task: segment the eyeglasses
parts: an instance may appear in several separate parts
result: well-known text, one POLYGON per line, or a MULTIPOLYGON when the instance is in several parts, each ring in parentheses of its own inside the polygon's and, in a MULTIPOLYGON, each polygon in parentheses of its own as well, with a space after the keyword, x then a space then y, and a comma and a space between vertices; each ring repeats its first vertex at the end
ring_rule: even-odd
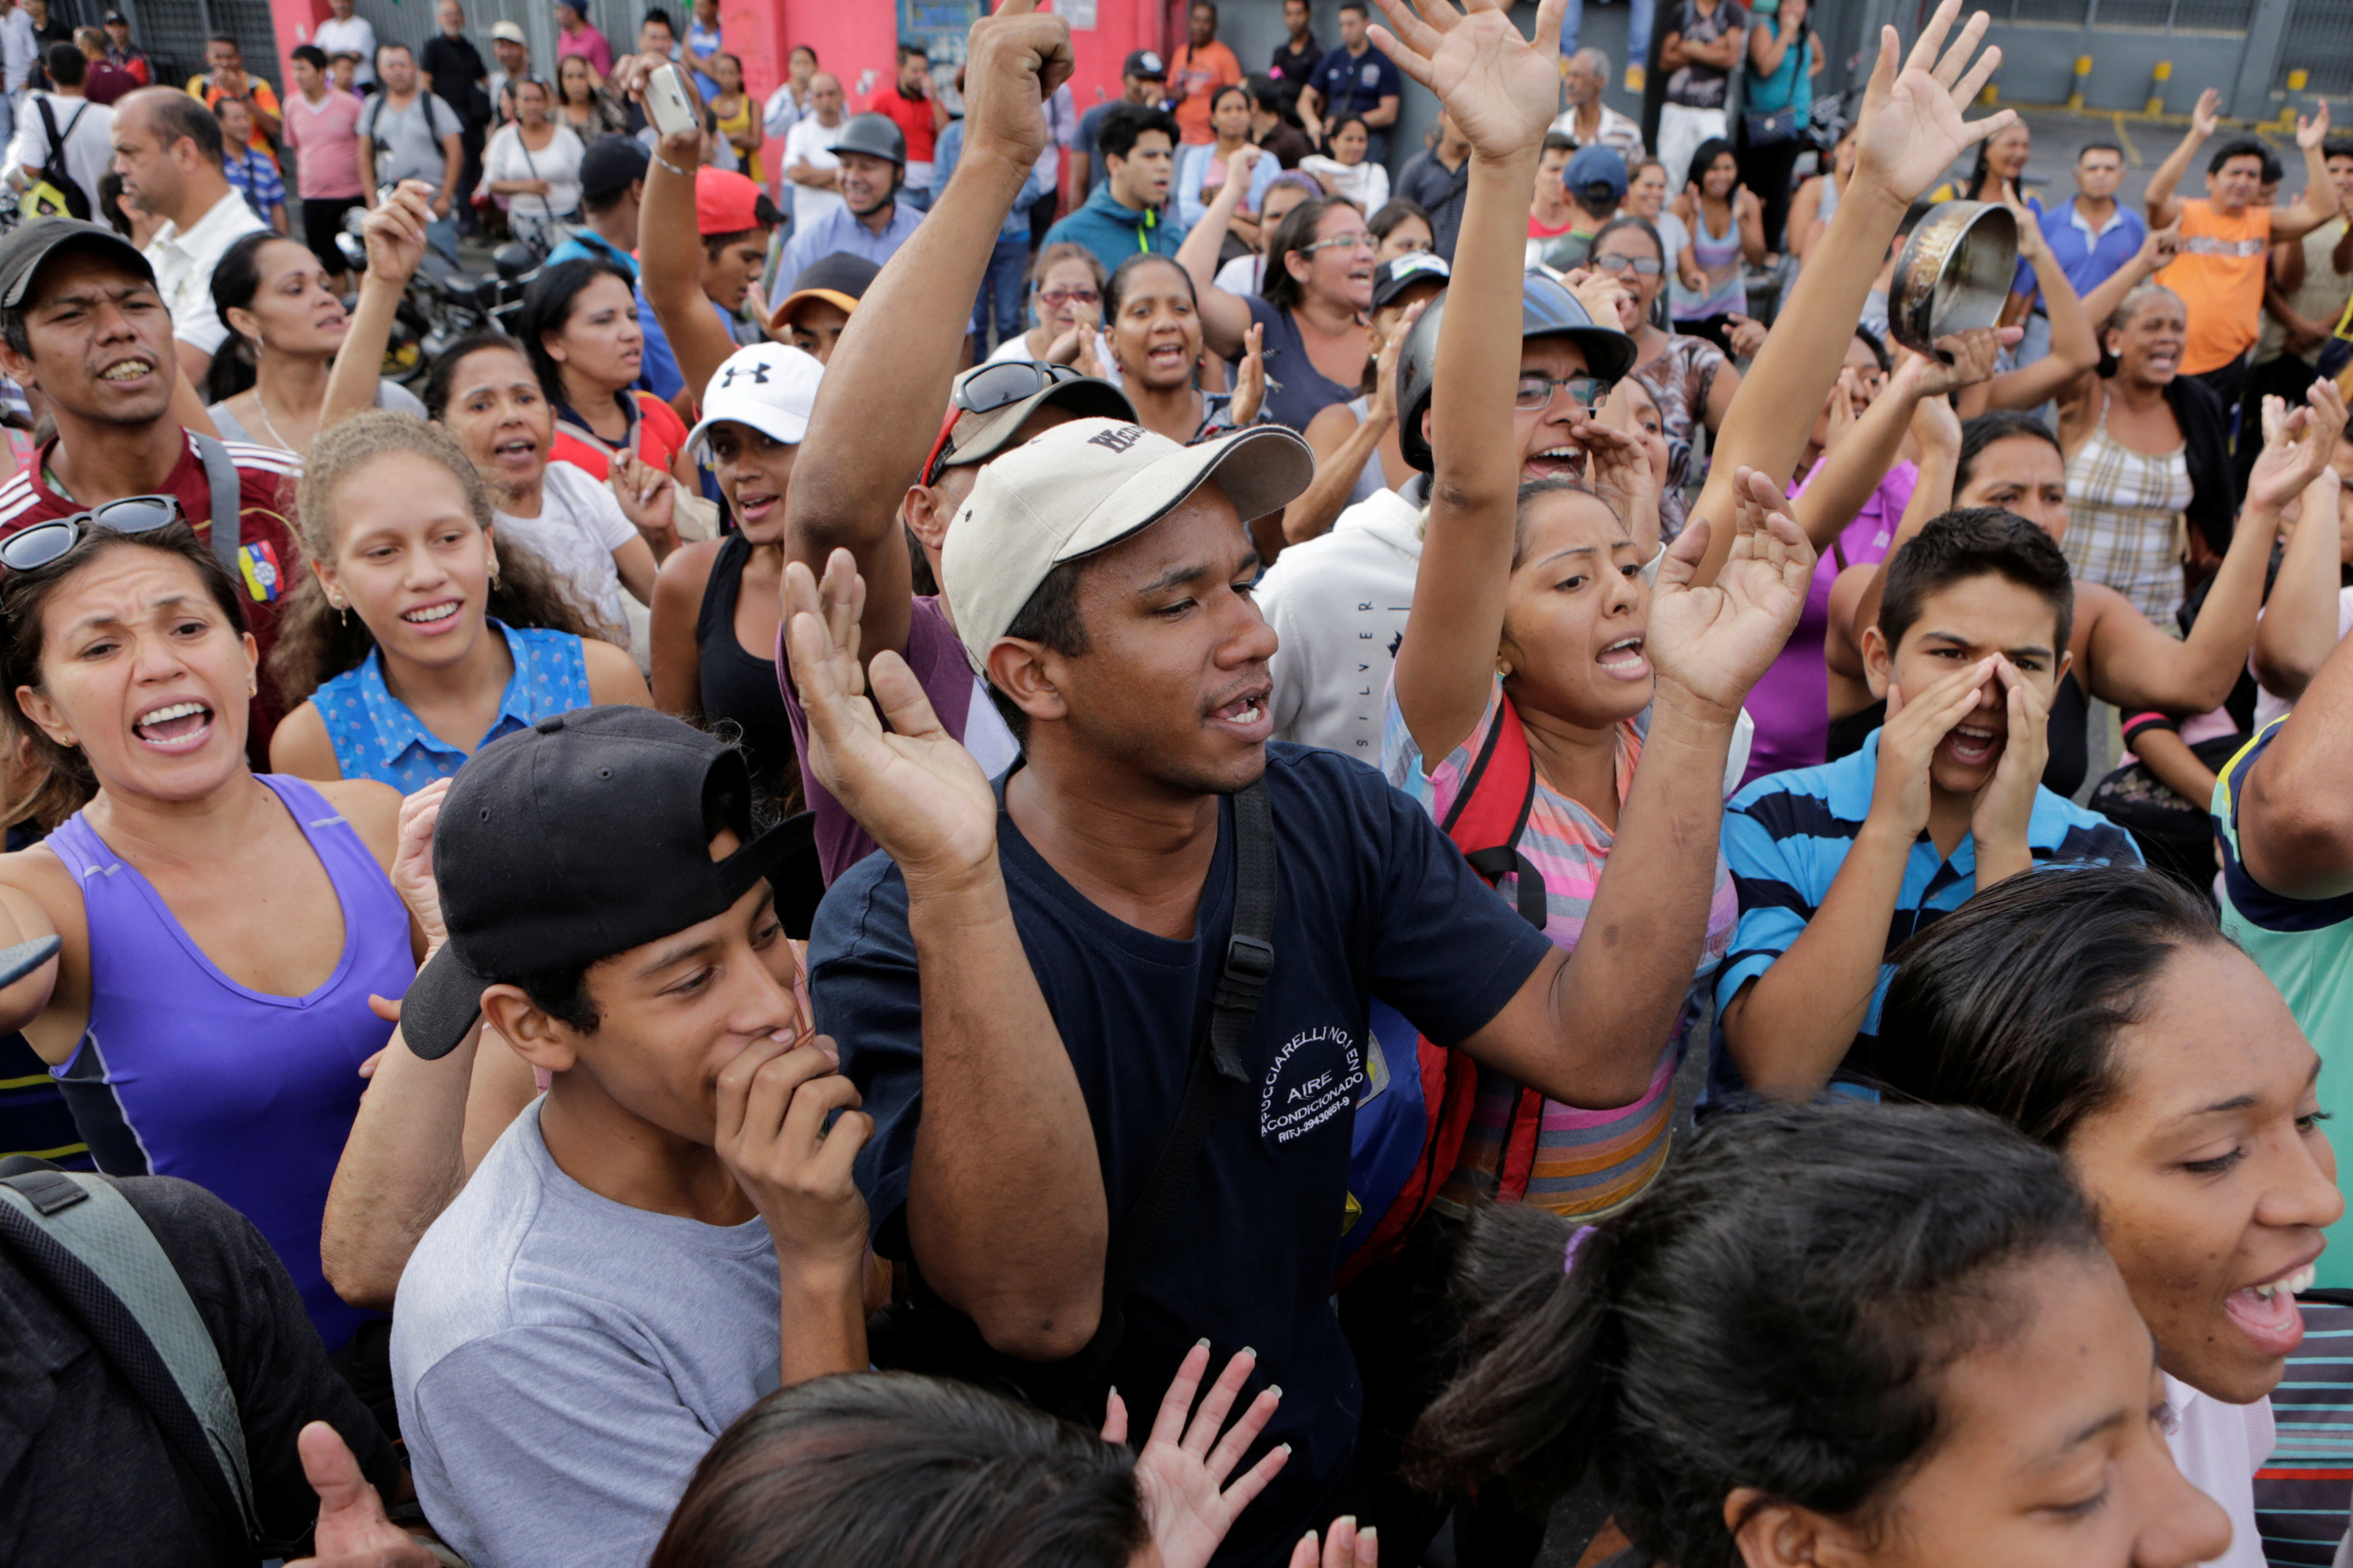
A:
POLYGON ((1301 247, 1301 253, 1312 255, 1327 249, 1343 248, 1368 251, 1376 250, 1378 243, 1367 230, 1352 233, 1320 240, 1301 247))
POLYGON ((1070 303, 1091 305, 1100 302, 1102 295, 1094 289, 1064 289, 1041 290, 1037 297, 1040 302, 1051 308, 1059 308, 1070 303))
POLYGON ((32 572, 54 563, 75 547, 93 526, 126 535, 146 534, 186 521, 178 501, 171 496, 150 495, 121 499, 71 516, 37 523, 0 542, 0 566, 14 572, 32 572))
POLYGON ((1607 395, 1609 384, 1601 378, 1586 374, 1556 378, 1535 373, 1524 373, 1518 378, 1514 394, 1514 407, 1524 411, 1542 410, 1549 406, 1556 388, 1567 390, 1572 402, 1589 412, 1607 395))
POLYGON ((963 414, 985 414, 1018 403, 1053 385, 1084 378, 1071 366, 1020 361, 1008 361, 985 365, 968 374, 955 391, 938 433, 923 465, 922 483, 934 485, 952 451, 949 438, 963 414))
POLYGON ((1592 264, 1613 274, 1633 273, 1644 277, 1655 276, 1662 272, 1662 264, 1658 258, 1651 257, 1634 257, 1619 254, 1591 257, 1592 264))

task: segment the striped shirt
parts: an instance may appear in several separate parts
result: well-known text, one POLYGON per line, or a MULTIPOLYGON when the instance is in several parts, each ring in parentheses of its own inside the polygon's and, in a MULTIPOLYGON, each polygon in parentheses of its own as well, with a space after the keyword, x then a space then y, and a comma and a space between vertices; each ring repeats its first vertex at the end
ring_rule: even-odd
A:
MULTIPOLYGON (((2265 727, 2221 769, 2211 806, 2213 822, 2223 849, 2221 921, 2223 931, 2253 957, 2281 993, 2299 1026, 2327 1062, 2316 1086, 2322 1110, 2333 1115, 2353 1113, 2353 1078, 2334 1055, 2353 1040, 2353 893, 2318 900, 2295 899, 2262 887, 2247 869, 2240 856, 2240 812, 2249 774, 2287 721, 2284 717, 2265 727)), ((2318 1262, 2320 1286, 2339 1289, 2353 1284, 2353 1227, 2341 1220, 2329 1229, 2336 1245, 2318 1262)))
MULTIPOLYGON (((1719 856, 1705 942, 1683 1015, 1662 1048, 1651 1081, 1641 1099, 1629 1107, 1590 1111, 1546 1100, 1525 1201, 1563 1215, 1588 1217, 1609 1212, 1639 1194, 1663 1166, 1672 1133, 1674 1076, 1696 1016, 1698 986, 1728 949, 1736 914, 1730 873, 1719 856)), ((1550 787, 1539 773, 1530 814, 1516 847, 1544 879, 1546 900, 1546 934, 1563 950, 1576 947, 1605 870, 1615 835, 1590 810, 1550 787)), ((1428 774, 1391 686, 1386 706, 1382 764, 1388 779, 1440 823, 1453 807, 1471 766, 1498 720, 1504 695, 1498 679, 1474 731, 1428 774)), ((1496 1191, 1508 1125, 1521 1085, 1482 1067, 1460 1161, 1441 1194, 1442 1200, 1459 1205, 1496 1191)), ((1615 784, 1621 803, 1631 786, 1651 716, 1648 711, 1620 725, 1615 784)), ((1506 877, 1499 890, 1511 900, 1519 879, 1506 877)))
MULTIPOLYGON (((1881 731, 1874 731, 1856 752, 1823 765, 1767 775, 1748 784, 1728 803, 1724 818, 1724 847, 1739 902, 1738 928, 1715 983, 1718 1017, 1704 1104, 1745 1096, 1746 1087, 1724 1044, 1721 1011, 1788 949, 1823 902, 1868 813, 1873 794, 1881 731)), ((1965 903, 1976 892, 1974 836, 1964 836, 1947 860, 1925 830, 1913 846, 1889 927, 1886 952, 1965 903)), ((2038 784, 2028 826, 2028 847, 2035 865, 2140 863, 2140 854, 2125 829, 2038 784)), ((1894 969, 1883 962, 1862 1029, 1832 1080, 1866 1085, 1873 1080, 1880 1011, 1894 969)))
POLYGON ((276 164, 267 153, 248 151, 241 154, 225 154, 223 167, 226 177, 259 218, 269 222, 273 209, 283 205, 287 198, 283 178, 276 164))

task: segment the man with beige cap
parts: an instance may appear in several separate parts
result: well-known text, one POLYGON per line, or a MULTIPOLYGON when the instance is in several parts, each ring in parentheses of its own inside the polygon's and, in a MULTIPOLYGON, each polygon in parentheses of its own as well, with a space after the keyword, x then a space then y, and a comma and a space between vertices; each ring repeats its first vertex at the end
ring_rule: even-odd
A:
MULTIPOLYGON (((1560 951, 1483 884, 1436 824, 1368 767, 1334 752, 1270 742, 1268 660, 1277 640, 1250 599, 1260 561, 1245 525, 1295 498, 1313 475, 1311 453, 1292 432, 1264 426, 1187 447, 1123 420, 1081 417, 1049 427, 983 467, 946 533, 940 565, 960 642, 1023 750, 995 783, 944 731, 905 662, 883 653, 861 679, 853 628, 860 591, 846 551, 830 559, 823 595, 804 563, 786 568, 787 641, 810 735, 807 763, 883 848, 837 880, 817 917, 810 952, 814 1005, 877 1127, 858 1168, 881 1255, 913 1266, 913 1306, 876 1352, 881 1364, 1014 1382, 1036 1402, 1076 1416, 1101 1406, 1108 1387, 1162 1388, 1204 1334, 1216 1360, 1255 1346, 1245 1400, 1282 1390, 1264 1438, 1290 1448, 1284 1467, 1229 1536, 1222 1563, 1274 1562, 1303 1532, 1363 1500, 1355 1458, 1362 1384, 1330 1299, 1357 1107, 1379 1089, 1367 1019, 1375 997, 1483 1066, 1577 1107, 1619 1107, 1641 1097, 1657 1063, 1652 1036, 1593 1021, 1675 1009, 1690 984, 1675 878, 1713 874, 1677 845, 1714 820, 1733 715, 1623 816, 1620 858, 1657 879, 1609 939, 1560 951)), ((1743 611, 1724 604, 1693 653, 1717 658, 1743 611)))

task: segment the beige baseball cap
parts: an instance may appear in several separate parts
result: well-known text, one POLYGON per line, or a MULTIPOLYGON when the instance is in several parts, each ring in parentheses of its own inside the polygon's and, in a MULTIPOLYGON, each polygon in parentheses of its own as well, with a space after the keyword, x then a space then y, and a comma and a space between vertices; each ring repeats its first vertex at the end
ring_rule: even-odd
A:
POLYGON ((1125 421, 1088 417, 1056 426, 985 466, 948 533, 942 558, 943 584, 963 643, 976 670, 1055 565, 1097 552, 1154 524, 1209 482, 1219 485, 1245 524, 1278 510, 1303 491, 1314 473, 1312 450, 1295 432, 1279 426, 1256 426, 1188 447, 1125 421))

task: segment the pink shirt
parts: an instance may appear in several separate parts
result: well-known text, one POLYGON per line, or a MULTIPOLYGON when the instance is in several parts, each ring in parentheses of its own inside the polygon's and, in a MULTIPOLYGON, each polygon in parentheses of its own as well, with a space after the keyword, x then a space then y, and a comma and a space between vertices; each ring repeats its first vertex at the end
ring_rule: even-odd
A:
POLYGON ((357 198, 364 195, 357 157, 357 129, 364 103, 357 96, 331 89, 316 105, 298 91, 290 95, 282 110, 285 140, 299 151, 300 196, 305 200, 335 200, 357 198))
POLYGON ((614 69, 612 49, 607 38, 593 26, 584 25, 578 31, 568 33, 559 32, 559 41, 556 52, 558 63, 566 56, 578 55, 586 59, 600 79, 608 78, 614 69))

